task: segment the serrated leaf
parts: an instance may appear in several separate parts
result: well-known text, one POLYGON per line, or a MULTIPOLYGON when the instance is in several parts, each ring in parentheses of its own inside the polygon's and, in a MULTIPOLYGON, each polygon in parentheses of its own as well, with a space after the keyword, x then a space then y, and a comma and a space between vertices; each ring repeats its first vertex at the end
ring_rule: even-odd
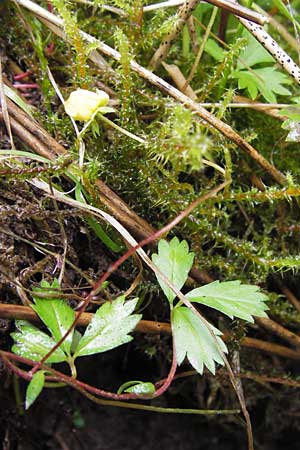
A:
POLYGON ((141 315, 130 315, 133 312, 138 300, 137 298, 126 302, 124 302, 126 297, 122 296, 112 302, 108 302, 101 306, 94 315, 92 320, 78 344, 74 357, 89 355, 106 351, 126 343, 132 340, 132 336, 128 335, 136 326, 141 319, 141 315))
POLYGON ((282 109, 278 112, 278 115, 283 116, 285 116, 292 120, 294 120, 300 122, 300 110, 299 106, 292 106, 292 105, 282 109))
MULTIPOLYGON (((41 283, 41 287, 32 289, 34 290, 33 298, 36 304, 31 306, 50 331, 57 343, 71 326, 75 318, 75 313, 71 307, 62 299, 54 298, 59 295, 59 283, 55 279, 51 285, 44 279, 41 283), (41 297, 37 296, 40 293, 49 295, 49 298, 41 297)), ((72 330, 64 341, 60 347, 69 355, 70 353, 74 330, 72 330)))
POLYGON ((273 67, 267 67, 254 70, 260 81, 261 79, 262 86, 261 90, 262 94, 266 100, 274 103, 277 101, 276 96, 272 94, 278 94, 284 96, 290 95, 292 93, 288 89, 283 86, 283 84, 289 85, 293 83, 288 76, 284 73, 277 70, 273 67))
MULTIPOLYGON (((15 323, 18 331, 11 334, 11 335, 15 342, 12 348, 13 352, 18 355, 35 361, 39 361, 55 346, 56 342, 43 332, 28 322, 21 320, 17 320, 15 323)), ((56 363, 66 361, 66 354, 58 347, 47 360, 47 363, 56 363)))
MULTIPOLYGON (((194 259, 194 253, 189 251, 188 245, 186 241, 179 242, 178 238, 174 237, 169 243, 165 240, 160 240, 158 244, 158 254, 152 254, 152 260, 154 263, 167 278, 171 281, 173 285, 180 290, 186 281, 194 259)), ((162 289, 171 304, 176 296, 170 288, 157 276, 157 279, 162 289)))
POLYGON ((150 382, 135 381, 137 380, 133 381, 129 381, 120 386, 118 390, 118 394, 120 394, 123 392, 129 393, 133 393, 139 395, 150 395, 154 393, 155 391, 155 386, 150 382))
POLYGON ((260 291, 258 286, 252 285, 244 285, 238 280, 234 281, 227 281, 223 282, 215 281, 211 283, 195 289, 189 292, 186 296, 191 302, 200 303, 215 309, 227 315, 231 318, 238 317, 250 322, 254 322, 252 315, 253 316, 267 317, 265 312, 268 308, 265 303, 268 299, 268 297, 260 291))
POLYGON ((237 79, 238 81, 238 88, 242 90, 246 88, 248 92, 252 100, 253 100, 257 97, 258 93, 258 83, 256 78, 253 74, 252 72, 243 70, 242 71, 238 71, 233 73, 233 77, 237 79))
POLYGON ((34 402, 37 398, 41 392, 43 388, 45 380, 45 376, 44 371, 37 371, 33 376, 27 388, 26 393, 25 405, 25 409, 28 410, 29 408, 34 402))
POLYGON ((264 47, 246 30, 244 30, 241 36, 247 39, 247 44, 245 48, 240 52, 239 59, 237 63, 237 69, 239 70, 254 66, 254 65, 262 63, 269 63, 274 62, 274 59, 264 47))
POLYGON ((276 93, 284 96, 292 94, 289 90, 282 85, 285 84, 291 84, 291 81, 287 75, 277 70, 273 67, 266 67, 258 69, 253 69, 250 71, 243 70, 234 72, 232 76, 238 80, 238 85, 239 89, 247 89, 251 98, 255 99, 259 91, 266 100, 271 103, 277 103, 276 93))
POLYGON ((210 333, 209 329, 193 311, 186 307, 176 307, 172 312, 171 321, 175 347, 177 363, 180 365, 186 357, 198 373, 202 374, 205 365, 214 375, 215 371, 215 362, 224 365, 221 352, 227 353, 227 347, 219 336, 222 334, 218 329, 209 324, 209 326, 214 336, 210 333))

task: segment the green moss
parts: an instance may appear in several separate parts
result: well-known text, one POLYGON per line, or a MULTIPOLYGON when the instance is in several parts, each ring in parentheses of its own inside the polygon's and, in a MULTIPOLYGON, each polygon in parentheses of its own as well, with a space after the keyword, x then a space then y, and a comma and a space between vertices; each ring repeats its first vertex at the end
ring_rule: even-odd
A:
MULTIPOLYGON (((40 79, 44 78, 42 103, 45 111, 39 116, 48 131, 58 140, 70 147, 74 160, 78 158, 72 124, 55 98, 45 75, 45 67, 49 64, 64 94, 78 86, 94 89, 99 79, 109 85, 115 94, 117 113, 109 118, 144 139, 147 143, 143 145, 120 134, 105 124, 99 124, 100 135, 94 136, 89 132, 85 135, 86 157, 83 173, 86 183, 92 186, 95 179, 100 176, 139 214, 158 228, 172 219, 198 197, 223 181, 222 173, 203 163, 203 158, 218 165, 225 170, 226 179, 232 179, 231 185, 215 199, 201 204, 173 232, 188 240, 196 256, 196 266, 209 271, 213 276, 224 279, 240 279, 266 284, 268 275, 275 271, 299 270, 299 245, 295 228, 298 224, 298 212, 299 152, 298 145, 285 142, 285 132, 281 127, 281 121, 250 109, 229 109, 236 87, 230 75, 238 54, 244 44, 243 40, 231 42, 224 51, 224 60, 220 63, 205 53, 191 85, 199 92, 199 99, 219 103, 214 113, 230 124, 264 156, 284 172, 291 171, 295 181, 290 180, 290 192, 276 187, 270 177, 251 159, 233 144, 203 123, 191 112, 163 95, 131 71, 130 62, 133 58, 146 67, 162 37, 171 29, 176 18, 171 10, 161 10, 141 15, 141 2, 137 0, 129 2, 115 1, 112 5, 124 9, 126 15, 115 14, 101 8, 104 2, 97 1, 98 8, 92 10, 83 5, 71 4, 63 0, 54 0, 53 4, 65 21, 65 27, 70 43, 66 44, 51 34, 35 20, 31 22, 36 41, 34 46, 10 9, 0 33, 2 41, 8 32, 11 54, 24 67, 37 66, 40 79), (79 29, 83 29, 118 49, 121 54, 120 63, 107 60, 115 70, 114 76, 110 78, 92 65, 87 65, 88 55, 95 46, 89 47, 80 37, 79 29), (250 182, 251 172, 261 177, 266 186, 265 192, 259 192, 250 182), (49 41, 55 42, 56 51, 54 55, 45 56, 45 47, 49 41), (29 51, 23 53, 18 45, 21 40, 29 51), (63 67, 62 60, 68 65, 63 67)), ((188 75, 194 60, 193 52, 183 55, 180 38, 174 43, 167 60, 178 64, 184 74, 188 75)), ((197 7, 196 16, 205 22, 209 16, 207 8, 201 11, 197 7)), ((158 72, 165 77, 165 70, 159 67, 158 72)), ((198 26, 196 32, 199 37, 203 32, 198 26)), ((236 24, 230 22, 231 32, 236 24)))

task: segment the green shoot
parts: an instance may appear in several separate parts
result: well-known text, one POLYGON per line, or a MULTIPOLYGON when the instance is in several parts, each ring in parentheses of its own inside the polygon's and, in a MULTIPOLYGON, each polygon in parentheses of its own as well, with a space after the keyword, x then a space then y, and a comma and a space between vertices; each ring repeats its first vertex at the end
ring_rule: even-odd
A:
POLYGON ((216 281, 191 291, 185 296, 192 302, 200 303, 215 309, 225 314, 231 318, 237 317, 250 322, 254 322, 252 315, 263 317, 267 317, 265 310, 268 309, 265 303, 268 299, 266 295, 259 291, 258 286, 248 285, 242 285, 239 280, 223 282, 216 281))
MULTIPOLYGON (((158 254, 152 254, 152 260, 157 266, 172 283, 176 288, 181 289, 187 279, 188 274, 192 266, 194 258, 194 254, 190 252, 186 241, 179 242, 178 238, 174 237, 169 244, 166 240, 160 240, 158 247, 158 254)), ((174 293, 159 277, 158 279, 159 283, 164 293, 171 304, 175 297, 174 293)))
POLYGON ((44 371, 40 370, 35 373, 32 378, 27 388, 26 392, 25 409, 27 410, 34 402, 37 398, 41 392, 44 386, 45 379, 45 375, 44 371))
MULTIPOLYGON (((125 297, 121 296, 113 302, 102 305, 96 312, 91 322, 82 337, 78 331, 73 329, 59 346, 46 360, 46 364, 64 362, 69 364, 72 376, 76 377, 75 359, 81 356, 90 355, 107 351, 129 342, 133 339, 129 334, 141 319, 141 315, 132 314, 138 302, 138 298, 125 302, 125 297)), ((33 296, 35 303, 32 307, 51 333, 51 337, 26 321, 16 321, 16 327, 18 331, 11 334, 15 342, 11 350, 18 355, 38 362, 49 353, 55 345, 66 333, 73 323, 75 318, 75 312, 63 299, 59 298, 59 285, 56 278, 51 285, 43 279, 39 288, 35 288, 33 296)), ((44 383, 44 371, 38 371, 33 377, 28 385, 26 397, 26 410, 30 407, 42 390, 44 383)), ((131 387, 131 392, 150 392, 150 386, 144 386, 131 387)))
POLYGON ((178 366, 182 363, 186 356, 191 364, 198 373, 202 374, 205 365, 214 375, 215 371, 215 361, 223 366, 223 360, 219 348, 225 353, 227 353, 226 346, 220 337, 221 331, 211 325, 205 325, 193 311, 186 307, 177 307, 172 312, 171 320, 172 322, 172 329, 175 343, 176 355, 178 366))
POLYGON ((120 386, 118 390, 118 394, 120 394, 124 392, 127 393, 132 393, 140 395, 150 395, 154 393, 155 392, 155 388, 153 384, 149 382, 144 382, 134 380, 136 381, 129 381, 120 386))
MULTIPOLYGON (((215 370, 215 362, 223 365, 223 354, 228 352, 226 346, 220 337, 222 333, 195 313, 191 308, 184 306, 179 302, 174 306, 175 293, 157 276, 159 284, 170 303, 171 313, 171 323, 178 366, 182 363, 186 356, 193 367, 201 374, 205 365, 213 374, 215 370)), ((193 290, 186 294, 186 298, 191 302, 201 303, 211 307, 231 317, 238 317, 253 322, 253 315, 265 317, 267 296, 259 291, 258 286, 242 285, 240 281, 230 281, 221 283, 217 281, 193 290)), ((164 240, 159 241, 158 254, 152 255, 152 260, 157 266, 169 279, 176 288, 181 289, 187 280, 188 274, 193 262, 194 254, 190 252, 186 241, 181 242, 175 237, 169 243, 164 240)))

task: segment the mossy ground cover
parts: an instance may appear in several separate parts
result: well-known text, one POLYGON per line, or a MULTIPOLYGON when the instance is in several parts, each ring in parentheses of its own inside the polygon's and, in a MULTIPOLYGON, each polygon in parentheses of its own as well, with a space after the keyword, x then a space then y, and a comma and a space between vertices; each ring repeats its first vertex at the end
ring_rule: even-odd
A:
MULTIPOLYGON (((115 229, 102 224, 104 231, 120 250, 115 254, 86 219, 86 213, 52 200, 29 183, 37 177, 72 195, 74 184, 66 172, 71 169, 77 173, 90 204, 110 211, 109 202, 104 205, 97 179, 101 180, 152 229, 159 229, 178 215, 195 200, 226 180, 228 185, 215 196, 200 204, 168 234, 187 240, 195 256, 195 267, 202 283, 212 280, 236 280, 259 285, 269 297, 269 317, 287 331, 299 334, 299 193, 299 109, 300 87, 277 63, 260 54, 260 44, 254 44, 233 15, 227 16, 207 3, 199 3, 164 57, 165 64, 157 64, 153 72, 175 88, 178 80, 169 66, 175 65, 188 83, 195 100, 233 129, 282 174, 284 181, 280 185, 269 171, 226 134, 220 132, 193 110, 155 85, 131 66, 132 59, 145 68, 151 68, 151 57, 177 24, 176 8, 142 11, 150 2, 124 1, 84 3, 59 0, 37 3, 64 20, 63 36, 25 9, 7 0, 0 5, 0 32, 2 84, 14 85, 26 101, 33 106, 33 116, 67 153, 51 165, 24 157, 1 160, 0 177, 1 260, 0 265, 1 303, 26 305, 26 298, 43 277, 51 281, 65 263, 62 288, 65 293, 84 297, 92 286, 126 248, 115 229), (78 168, 79 144, 72 124, 49 77, 48 67, 65 100, 74 89, 105 90, 110 96, 109 105, 115 110, 106 117, 145 142, 132 139, 98 119, 84 135, 85 150, 83 164, 78 168), (102 52, 98 44, 85 42, 80 29, 120 52, 119 60, 102 52), (277 91, 267 92, 268 79, 262 79, 262 68, 276 68, 277 91), (287 138, 289 131, 281 125, 291 117, 295 118, 288 125, 296 137, 293 142, 287 138), (206 40, 194 75, 190 77, 200 47, 206 40), (242 88, 238 81, 246 72, 249 86, 242 88), (251 88, 255 80, 258 91, 254 99, 251 88), (211 27, 211 34, 206 36, 203 27, 211 27), (254 53, 261 55, 257 61, 250 60, 254 53)), ((257 448, 294 448, 299 436, 297 414, 299 401, 297 347, 290 346, 282 329, 273 331, 259 325, 250 326, 239 320, 231 322, 203 306, 202 311, 219 328, 230 333, 231 361, 237 353, 240 361, 233 369, 241 372, 245 398, 252 419, 257 448), (247 348, 242 340, 245 336, 272 344, 265 353, 260 348, 247 348), (275 344, 295 352, 294 358, 276 353, 275 344)), ((12 448, 61 448, 66 438, 66 430, 76 430, 71 448, 103 448, 93 440, 86 445, 87 424, 100 414, 70 389, 64 400, 58 388, 52 396, 62 409, 52 414, 47 407, 49 392, 32 411, 22 416, 23 383, 15 380, 0 366, 4 382, 1 397, 8 410, 7 418, 2 414, 1 442, 11 442, 12 448), (52 424, 49 429, 43 425, 43 445, 37 443, 39 413, 52 424), (79 432, 73 415, 78 412, 85 426, 79 432), (65 430, 60 431, 58 423, 64 415, 65 430), (21 439, 23 426, 26 430, 27 443, 21 439), (19 437, 12 437, 16 421, 19 437)), ((170 362, 170 337, 141 334, 127 350, 115 350, 112 356, 91 360, 91 368, 81 367, 81 376, 114 390, 129 375, 157 379, 165 376, 170 362)), ((187 376, 176 381, 157 406, 224 409, 238 406, 224 369, 215 378, 205 373, 203 377, 187 376)), ((160 447, 198 448, 196 433, 197 423, 210 430, 207 448, 244 448, 243 428, 237 418, 192 418, 191 444, 186 447, 180 441, 188 438, 179 419, 164 418, 171 443, 160 447), (224 432, 224 441, 214 436, 224 432)), ((146 319, 167 321, 166 304, 151 273, 144 269, 134 293, 142 299, 140 306, 146 319)), ((283 3, 260 2, 259 6, 272 15, 291 37, 300 26, 299 1, 294 0, 290 18, 283 3)), ((131 259, 111 275, 105 297, 109 299, 129 289, 141 268, 131 259)), ((158 442, 159 419, 147 418, 121 409, 107 426, 123 429, 130 423, 152 423, 154 441, 158 442)), ((297 62, 298 50, 270 24, 267 28, 279 45, 297 62)), ((15 149, 34 152, 33 140, 18 132, 12 121, 15 149)), ((14 323, 1 318, 1 348, 9 351, 14 323)), ((11 141, 1 114, 1 150, 11 149, 11 141)), ((140 430, 129 448, 151 448, 140 430)), ((118 449, 122 443, 116 442, 107 448, 118 449)), ((113 439, 108 432, 104 439, 113 439)))

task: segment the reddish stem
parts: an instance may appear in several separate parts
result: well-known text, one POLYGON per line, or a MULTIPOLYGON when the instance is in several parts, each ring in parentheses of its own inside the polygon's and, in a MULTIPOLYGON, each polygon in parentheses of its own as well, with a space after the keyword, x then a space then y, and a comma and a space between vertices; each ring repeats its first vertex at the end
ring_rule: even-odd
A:
POLYGON ((50 42, 46 48, 45 51, 48 55, 51 55, 54 51, 55 47, 54 42, 50 42))
POLYGON ((21 80, 29 76, 33 73, 33 70, 31 69, 27 71, 16 75, 12 78, 16 81, 17 81, 21 80))
POLYGON ((56 349, 61 345, 72 330, 76 325, 81 315, 85 310, 89 303, 97 293, 97 292, 110 275, 138 249, 158 239, 163 235, 170 231, 174 227, 182 220, 191 213, 192 210, 197 207, 200 203, 213 197, 230 182, 226 181, 221 184, 207 193, 193 201, 187 208, 175 217, 171 222, 161 229, 144 239, 138 244, 131 248, 114 263, 107 270, 96 284, 88 296, 84 299, 81 307, 78 311, 73 323, 64 335, 42 359, 42 360, 35 365, 30 372, 33 375, 56 349))
POLYGON ((13 86, 14 88, 22 90, 23 89, 39 89, 39 85, 36 83, 23 83, 21 84, 13 84, 13 86))
MULTIPOLYGON (((75 388, 80 388, 99 397, 106 398, 119 401, 122 400, 149 399, 157 397, 163 394, 169 387, 174 377, 176 369, 176 361, 175 354, 173 354, 173 359, 169 374, 162 384, 160 388, 151 395, 140 395, 132 393, 118 394, 100 389, 75 379, 43 364, 41 368, 53 374, 55 378, 51 377, 46 381, 61 381, 75 388)), ((11 359, 28 365, 34 366, 35 362, 26 358, 4 351, 0 351, 0 354, 5 364, 15 373, 19 376, 29 381, 32 379, 33 375, 32 370, 28 372, 21 369, 11 362, 11 359)))
POLYGON ((160 396, 168 389, 172 382, 174 378, 176 372, 177 364, 174 340, 173 341, 173 351, 172 364, 168 375, 166 379, 162 380, 162 384, 161 382, 156 383, 156 385, 160 385, 161 383, 161 387, 156 390, 152 396, 152 398, 158 397, 160 396))

